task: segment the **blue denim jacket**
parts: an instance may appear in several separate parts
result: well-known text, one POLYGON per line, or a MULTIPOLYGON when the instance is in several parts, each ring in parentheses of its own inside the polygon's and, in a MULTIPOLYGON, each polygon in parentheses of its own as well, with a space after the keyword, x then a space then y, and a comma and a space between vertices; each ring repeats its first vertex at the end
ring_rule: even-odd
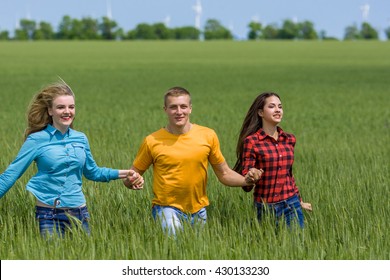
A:
POLYGON ((54 206, 56 200, 56 207, 77 207, 85 203, 85 198, 82 189, 82 178, 83 174, 89 180, 105 182, 119 178, 119 170, 109 168, 99 167, 94 160, 90 150, 89 142, 85 134, 69 128, 64 135, 50 124, 43 130, 29 135, 20 150, 16 158, 0 176, 0 199, 15 184, 16 180, 20 178, 34 160, 38 170, 36 174, 31 178, 26 187, 38 200, 46 204, 54 206))

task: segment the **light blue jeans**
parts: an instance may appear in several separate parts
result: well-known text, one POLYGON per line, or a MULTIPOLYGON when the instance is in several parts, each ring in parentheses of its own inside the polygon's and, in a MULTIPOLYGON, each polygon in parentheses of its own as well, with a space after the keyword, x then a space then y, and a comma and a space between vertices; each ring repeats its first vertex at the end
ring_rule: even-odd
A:
POLYGON ((298 224, 302 229, 304 226, 304 217, 300 202, 298 195, 295 195, 285 200, 275 203, 264 203, 254 202, 257 209, 257 217, 260 222, 264 215, 271 215, 275 218, 276 226, 279 226, 279 219, 284 219, 288 227, 292 227, 291 226, 293 222, 298 222, 298 224))
POLYGON ((38 220, 40 232, 43 237, 51 237, 55 233, 62 237, 63 237, 66 231, 71 229, 75 227, 81 227, 89 236, 90 232, 88 221, 90 217, 87 207, 85 206, 78 208, 63 209, 59 208, 52 208, 36 206, 36 219, 38 220))
POLYGON ((205 207, 193 214, 187 214, 174 207, 166 206, 154 205, 152 209, 152 214, 154 219, 160 222, 163 229, 166 232, 170 235, 176 235, 176 231, 183 229, 183 222, 188 222, 192 225, 196 224, 200 224, 205 225, 207 218, 207 212, 205 207))

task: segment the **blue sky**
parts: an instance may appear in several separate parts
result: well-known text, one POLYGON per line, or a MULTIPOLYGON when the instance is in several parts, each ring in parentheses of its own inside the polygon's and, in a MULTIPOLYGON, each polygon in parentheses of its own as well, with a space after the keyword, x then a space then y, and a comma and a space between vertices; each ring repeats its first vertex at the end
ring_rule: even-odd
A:
MULTIPOLYGON (((313 21, 316 31, 325 30, 327 36, 343 38, 345 27, 355 24, 361 25, 363 18, 379 31, 381 39, 385 38, 383 30, 390 26, 390 0, 237 0, 201 0, 202 11, 200 19, 202 29, 207 19, 217 19, 223 25, 231 30, 237 38, 246 38, 248 31, 248 24, 253 18, 264 24, 276 23, 280 26, 285 19, 296 20, 300 22, 306 20, 313 21), (364 16, 361 7, 364 6, 369 7, 368 12, 364 16)), ((0 30, 7 30, 13 32, 17 23, 22 18, 28 18, 38 22, 43 21, 50 22, 56 31, 61 18, 66 14, 74 18, 91 17, 99 19, 110 11, 113 19, 126 31, 133 29, 139 23, 149 23, 164 22, 170 27, 195 25, 195 12, 193 8, 197 0, 52 0, 0 0, 0 30)))

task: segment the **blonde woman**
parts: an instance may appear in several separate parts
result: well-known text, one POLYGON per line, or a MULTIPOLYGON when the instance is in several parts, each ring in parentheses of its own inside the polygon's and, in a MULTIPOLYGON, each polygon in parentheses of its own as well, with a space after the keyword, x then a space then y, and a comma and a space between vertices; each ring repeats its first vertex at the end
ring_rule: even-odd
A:
POLYGON ((8 191, 23 174, 34 160, 39 171, 29 180, 26 187, 36 198, 36 217, 38 221, 41 234, 52 236, 55 232, 61 236, 71 227, 80 224, 89 235, 90 231, 88 222, 89 215, 84 194, 82 190, 82 178, 83 174, 88 180, 107 182, 111 180, 128 178, 129 183, 139 187, 143 186, 143 178, 136 172, 132 170, 120 170, 102 167, 98 166, 92 156, 88 140, 85 134, 72 128, 76 112, 75 99, 74 93, 66 83, 62 81, 46 87, 34 96, 27 111, 28 126, 25 132, 25 141, 15 159, 0 176, 0 199, 8 191), (71 222, 75 217, 80 223, 71 222))

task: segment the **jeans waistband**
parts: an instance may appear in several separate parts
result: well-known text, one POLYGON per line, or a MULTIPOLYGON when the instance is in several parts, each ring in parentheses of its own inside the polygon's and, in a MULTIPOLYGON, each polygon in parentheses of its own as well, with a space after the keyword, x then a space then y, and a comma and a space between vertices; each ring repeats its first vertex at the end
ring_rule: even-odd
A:
POLYGON ((296 194, 294 194, 294 195, 284 200, 283 200, 276 202, 269 203, 267 202, 255 202, 255 204, 261 204, 274 205, 287 204, 293 200, 295 199, 299 199, 298 195, 296 194))
POLYGON ((36 209, 39 210, 44 210, 48 211, 51 210, 54 212, 52 213, 60 213, 75 212, 79 212, 79 213, 87 209, 87 206, 85 205, 81 205, 83 206, 72 208, 56 208, 50 207, 36 206, 36 209))

